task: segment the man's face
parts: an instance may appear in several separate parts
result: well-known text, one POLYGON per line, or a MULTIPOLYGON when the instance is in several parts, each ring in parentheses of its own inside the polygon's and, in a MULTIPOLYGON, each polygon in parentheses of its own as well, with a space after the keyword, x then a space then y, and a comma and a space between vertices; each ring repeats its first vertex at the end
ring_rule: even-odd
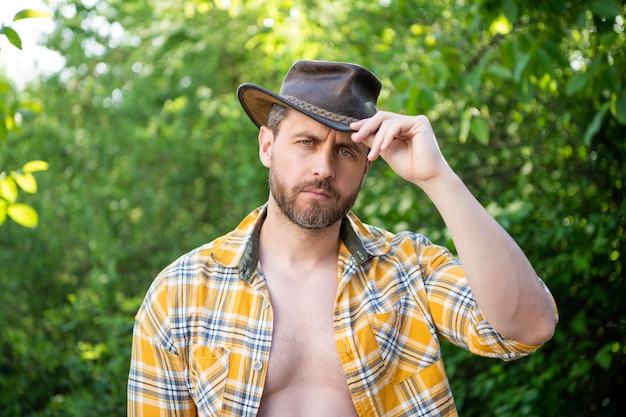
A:
POLYGON ((365 145, 354 143, 350 138, 350 133, 336 131, 296 111, 290 111, 282 123, 278 135, 274 136, 269 129, 263 128, 260 135, 261 157, 264 163, 269 169, 269 182, 271 194, 277 205, 288 219, 303 228, 311 230, 317 230, 326 228, 341 220, 354 204, 368 168, 367 149, 365 145))

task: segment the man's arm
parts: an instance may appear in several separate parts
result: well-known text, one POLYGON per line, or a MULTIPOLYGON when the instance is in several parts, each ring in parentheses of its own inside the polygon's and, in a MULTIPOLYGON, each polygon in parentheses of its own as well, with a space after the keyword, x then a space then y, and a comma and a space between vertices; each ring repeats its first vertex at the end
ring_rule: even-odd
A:
POLYGON ((383 158, 397 174, 421 188, 435 204, 450 232, 476 301, 484 315, 497 332, 506 337, 528 345, 540 345, 552 337, 555 325, 555 314, 553 298, 545 290, 524 253, 509 235, 491 216, 474 197, 466 186, 448 165, 440 151, 430 123, 425 116, 407 116, 386 112, 379 112, 374 116, 350 125, 356 132, 352 135, 353 141, 365 143, 370 148, 369 159, 383 158))

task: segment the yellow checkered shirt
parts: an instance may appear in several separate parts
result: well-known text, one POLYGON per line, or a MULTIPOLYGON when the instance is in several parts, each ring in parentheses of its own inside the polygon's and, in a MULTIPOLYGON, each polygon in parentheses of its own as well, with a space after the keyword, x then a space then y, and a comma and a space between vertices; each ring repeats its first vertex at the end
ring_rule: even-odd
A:
MULTIPOLYGON (((395 234, 364 224, 350 212, 342 224, 338 272, 338 295, 334 310, 334 330, 336 345, 355 408, 359 416, 456 416, 457 412, 444 368, 438 340, 446 340, 479 355, 510 360, 528 354, 537 348, 502 338, 487 322, 476 305, 460 264, 445 248, 431 244, 424 236, 408 232, 395 234)), ((255 416, 260 406, 272 338, 273 315, 267 287, 258 268, 258 235, 266 207, 260 207, 246 217, 234 231, 181 257, 160 273, 151 286, 136 317, 128 391, 128 416, 255 416)))

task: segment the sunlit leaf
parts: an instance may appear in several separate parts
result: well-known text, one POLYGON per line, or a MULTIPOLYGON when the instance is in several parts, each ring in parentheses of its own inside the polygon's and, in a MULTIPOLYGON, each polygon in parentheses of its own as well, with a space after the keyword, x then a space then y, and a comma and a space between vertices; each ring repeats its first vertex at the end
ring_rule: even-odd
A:
POLYGON ((471 118, 472 117, 470 109, 466 109, 463 113, 461 119, 459 138, 459 142, 462 143, 466 143, 470 130, 471 118))
POLYGON ((615 105, 615 114, 616 118, 620 124, 626 125, 626 91, 623 91, 617 98, 615 105))
POLYGON ((4 120, 6 128, 8 131, 12 131, 15 130, 16 126, 15 120, 13 116, 10 114, 6 114, 4 120))
POLYGON ((49 18, 53 17, 53 13, 36 10, 30 9, 25 9, 20 11, 15 15, 13 20, 14 22, 20 20, 30 18, 49 18))
POLYGON ((25 173, 13 172, 11 175, 14 179, 18 186, 23 190, 27 192, 32 194, 37 192, 37 182, 33 174, 29 173, 25 173))
POLYGON ((1 199, 0 200, 0 225, 1 225, 6 221, 7 207, 8 203, 5 200, 1 199))
POLYGON ((25 173, 30 173, 35 172, 44 171, 48 170, 49 166, 49 165, 46 161, 40 160, 33 160, 28 162, 22 167, 22 171, 25 173))
POLYGON ((492 35, 500 34, 501 35, 506 35, 513 29, 511 24, 505 15, 500 15, 492 21, 489 30, 492 35))
POLYGON ((33 113, 40 113, 43 109, 43 107, 40 101, 31 99, 31 100, 24 101, 20 102, 20 106, 19 107, 21 111, 27 110, 33 113))
POLYGON ((17 198, 18 194, 18 190, 14 179, 8 176, 0 179, 0 196, 12 204, 17 198))
POLYGON ((0 29, 0 34, 4 34, 7 38, 11 44, 12 44, 16 47, 21 50, 22 48, 22 42, 20 37, 16 31, 10 27, 4 26, 0 29))
POLYGON ((8 206, 7 211, 8 216, 14 221, 22 226, 32 228, 37 226, 38 222, 38 217, 37 213, 33 208, 28 205, 24 204, 13 204, 8 206))

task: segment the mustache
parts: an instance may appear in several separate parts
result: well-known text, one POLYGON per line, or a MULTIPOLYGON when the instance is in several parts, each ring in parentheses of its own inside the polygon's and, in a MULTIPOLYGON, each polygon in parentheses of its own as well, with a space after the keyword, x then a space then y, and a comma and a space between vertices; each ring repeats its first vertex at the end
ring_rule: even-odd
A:
POLYGON ((334 198, 339 198, 339 192, 326 180, 320 179, 318 180, 314 180, 303 183, 297 186, 294 191, 297 193, 299 193, 308 189, 318 189, 322 190, 327 193, 334 198))

